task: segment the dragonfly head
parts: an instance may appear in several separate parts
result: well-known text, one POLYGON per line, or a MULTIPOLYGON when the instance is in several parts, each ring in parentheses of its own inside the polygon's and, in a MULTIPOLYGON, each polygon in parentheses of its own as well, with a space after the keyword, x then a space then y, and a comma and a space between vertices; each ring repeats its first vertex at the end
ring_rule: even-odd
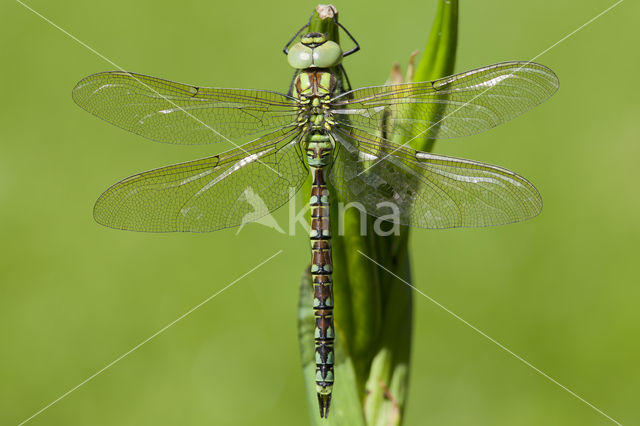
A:
POLYGON ((343 54, 342 50, 338 44, 328 39, 324 34, 312 32, 302 36, 301 41, 293 45, 289 50, 287 55, 289 64, 296 69, 317 68, 327 68, 335 66, 341 62, 343 54))

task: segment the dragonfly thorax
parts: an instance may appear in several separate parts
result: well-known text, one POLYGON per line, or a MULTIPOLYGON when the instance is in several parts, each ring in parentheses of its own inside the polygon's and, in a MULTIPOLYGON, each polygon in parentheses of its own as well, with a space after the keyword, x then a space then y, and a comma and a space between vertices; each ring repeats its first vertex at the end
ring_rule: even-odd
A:
POLYGON ((322 132, 329 132, 335 123, 332 117, 330 106, 337 85, 337 81, 334 75, 327 71, 306 71, 300 73, 296 78, 293 85, 293 94, 298 100, 298 116, 297 121, 299 126, 305 131, 322 132))
POLYGON ((335 66, 341 62, 343 52, 338 44, 328 39, 324 34, 318 33, 308 33, 302 37, 301 41, 293 45, 289 50, 287 56, 289 64, 296 69, 319 68, 327 68, 335 66))

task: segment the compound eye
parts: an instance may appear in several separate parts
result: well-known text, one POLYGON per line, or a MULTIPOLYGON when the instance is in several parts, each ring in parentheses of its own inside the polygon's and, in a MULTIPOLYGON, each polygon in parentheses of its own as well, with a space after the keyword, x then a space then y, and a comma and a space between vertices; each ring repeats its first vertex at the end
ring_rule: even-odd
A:
POLYGON ((313 62, 316 67, 323 68, 327 68, 332 67, 340 63, 342 59, 342 51, 339 45, 332 41, 327 41, 321 45, 317 47, 313 50, 313 62))
POLYGON ((305 69, 311 67, 313 62, 313 58, 312 49, 306 46, 301 43, 295 43, 289 50, 287 57, 289 64, 296 69, 305 69))

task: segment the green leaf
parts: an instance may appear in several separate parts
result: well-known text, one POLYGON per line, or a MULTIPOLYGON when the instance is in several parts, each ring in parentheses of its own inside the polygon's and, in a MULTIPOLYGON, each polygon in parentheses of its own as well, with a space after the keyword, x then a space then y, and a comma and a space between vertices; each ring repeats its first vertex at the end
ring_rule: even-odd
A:
MULTIPOLYGON (((458 0, 439 0, 439 5, 435 20, 424 52, 413 77, 413 81, 428 81, 433 80, 453 74, 457 47, 458 23, 458 0)), ((433 139, 417 138, 413 146, 420 151, 431 151, 435 142, 433 139)))

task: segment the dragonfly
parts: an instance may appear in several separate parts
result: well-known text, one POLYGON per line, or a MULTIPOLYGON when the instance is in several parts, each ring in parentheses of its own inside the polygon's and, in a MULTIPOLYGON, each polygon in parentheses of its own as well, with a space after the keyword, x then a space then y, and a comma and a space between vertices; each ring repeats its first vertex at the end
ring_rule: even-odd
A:
POLYGON ((536 188, 526 179, 502 167, 415 150, 407 144, 416 136, 441 139, 474 135, 504 123, 548 99, 558 88, 559 80, 551 69, 533 62, 507 62, 486 66, 432 81, 402 83, 353 89, 346 82, 342 60, 359 49, 359 45, 343 26, 338 24, 357 46, 346 52, 325 33, 299 31, 284 49, 289 63, 296 71, 288 94, 271 91, 194 86, 125 71, 98 72, 79 81, 73 90, 73 99, 80 107, 110 123, 141 136, 161 142, 187 145, 232 142, 237 148, 212 156, 135 174, 109 187, 94 204, 94 220, 110 228, 149 232, 208 232, 241 225, 248 215, 256 221, 288 202, 311 175, 310 214, 311 269, 315 326, 315 381, 321 418, 328 416, 334 381, 334 347, 333 296, 330 209, 330 188, 344 203, 356 203, 370 215, 403 225, 425 228, 475 227, 505 224, 530 218, 541 212, 542 200, 536 188), (395 217, 389 219, 389 202, 397 207, 395 217))

